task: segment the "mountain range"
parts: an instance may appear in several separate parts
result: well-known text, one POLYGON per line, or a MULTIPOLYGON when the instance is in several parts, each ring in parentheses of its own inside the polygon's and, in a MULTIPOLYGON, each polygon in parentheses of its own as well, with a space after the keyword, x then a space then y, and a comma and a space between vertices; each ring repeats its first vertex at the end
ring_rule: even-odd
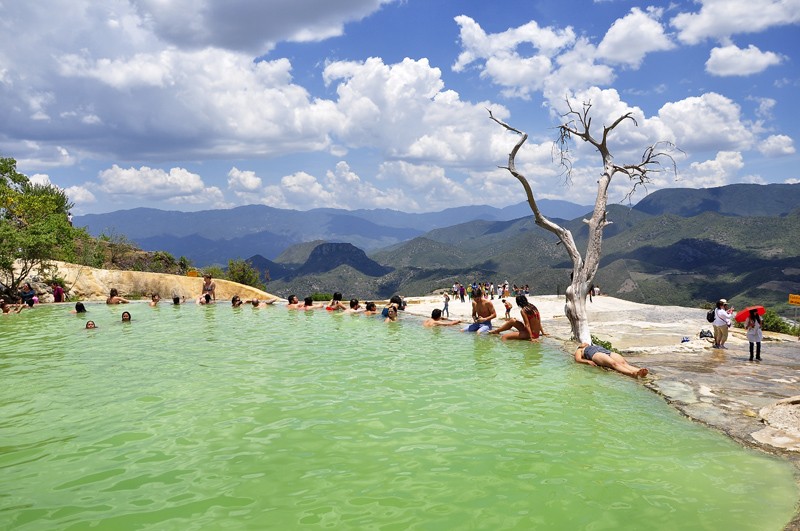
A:
MULTIPOLYGON (((226 264, 229 259, 242 259, 258 254, 269 259, 275 259, 290 246, 316 240, 350 243, 366 251, 370 251, 408 240, 434 229, 477 220, 502 221, 530 215, 530 209, 526 202, 502 208, 483 205, 453 208, 431 213, 408 213, 387 209, 366 210, 318 209, 303 211, 275 208, 262 205, 251 205, 234 208, 188 212, 168 211, 146 208, 123 210, 102 214, 91 214, 74 217, 74 225, 86 228, 92 236, 109 235, 123 235, 143 249, 166 251, 177 257, 184 256, 200 267, 216 264, 226 264)), ((543 200, 539 206, 548 216, 570 219, 588 211, 590 207, 557 200, 543 200)))
MULTIPOLYGON (((572 266, 555 236, 535 225, 526 202, 503 209, 482 206, 457 208, 430 214, 407 214, 394 211, 340 211, 325 208, 307 212, 285 211, 295 224, 283 220, 275 225, 257 217, 264 208, 270 219, 283 216, 278 209, 256 206, 191 214, 189 223, 178 213, 138 209, 93 216, 87 224, 84 216, 75 220, 96 232, 99 223, 138 242, 155 241, 156 219, 168 219, 172 238, 207 246, 220 241, 242 253, 228 258, 245 257, 270 277, 269 290, 280 295, 338 291, 361 298, 386 298, 395 293, 422 294, 460 282, 485 281, 530 284, 533 294, 564 293, 572 266), (263 252, 246 244, 259 241, 271 251, 263 252), (221 238, 223 218, 229 225, 227 240, 221 238), (191 222, 201 234, 185 234, 191 222), (147 223, 132 221, 136 216, 147 216, 147 223), (360 238, 371 245, 360 247, 356 242, 360 238), (322 225, 306 224, 300 220, 314 220, 322 225), (132 235, 125 232, 129 226, 137 226, 132 235)), ((749 304, 764 304, 786 313, 788 293, 800 293, 800 209, 800 184, 747 185, 702 189, 670 189, 654 192, 634 206, 609 205, 608 218, 614 222, 605 229, 601 265, 596 280, 603 292, 638 302, 698 306, 725 296, 739 307, 749 304)), ((559 202, 547 214, 572 231, 580 250, 586 247, 587 228, 583 220, 592 208, 559 202)))

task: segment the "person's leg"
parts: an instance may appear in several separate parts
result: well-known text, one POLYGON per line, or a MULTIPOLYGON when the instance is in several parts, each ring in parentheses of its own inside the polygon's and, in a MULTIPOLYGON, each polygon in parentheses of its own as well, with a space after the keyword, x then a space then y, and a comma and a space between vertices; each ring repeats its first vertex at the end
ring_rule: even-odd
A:
POLYGON ((753 361, 754 359, 754 344, 751 340, 751 342, 749 342, 749 352, 750 356, 749 357, 749 361, 753 361))
POLYGON ((760 341, 756 343, 756 359, 757 361, 761 361, 761 353, 760 355, 761 349, 761 343, 760 341))
POLYGON ((506 334, 501 337, 502 341, 513 340, 529 340, 530 336, 527 331, 524 327, 517 327, 517 331, 506 334))
POLYGON ((613 369, 623 374, 634 377, 642 377, 647 375, 648 370, 643 368, 639 368, 629 364, 622 356, 616 353, 607 354, 603 353, 595 353, 591 360, 598 365, 613 369))
POLYGON ((715 325, 713 326, 714 336, 714 348, 719 348, 720 344, 721 336, 722 334, 721 327, 715 325))
POLYGON ((514 327, 519 322, 517 321, 505 321, 501 326, 497 328, 493 328, 489 333, 494 334, 498 334, 505 331, 509 330, 514 327))
POLYGON ((721 332, 720 345, 719 343, 720 348, 726 349, 727 347, 724 346, 727 340, 728 336, 728 327, 724 325, 720 327, 721 332))
POLYGON ((492 325, 491 322, 487 322, 489 323, 475 323, 479 325, 477 332, 478 336, 482 333, 491 333, 492 329, 492 325))

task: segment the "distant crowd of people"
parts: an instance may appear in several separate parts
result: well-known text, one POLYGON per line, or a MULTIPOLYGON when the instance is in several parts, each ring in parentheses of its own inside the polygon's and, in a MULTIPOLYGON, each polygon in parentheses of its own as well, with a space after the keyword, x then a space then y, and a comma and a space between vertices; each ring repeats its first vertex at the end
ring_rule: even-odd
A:
POLYGON ((476 290, 480 289, 483 296, 493 301, 496 295, 498 299, 513 297, 520 295, 529 295, 529 285, 519 286, 515 284, 510 286, 507 279, 502 283, 485 282, 479 283, 463 284, 457 281, 453 284, 451 292, 453 299, 465 302, 472 299, 476 290))

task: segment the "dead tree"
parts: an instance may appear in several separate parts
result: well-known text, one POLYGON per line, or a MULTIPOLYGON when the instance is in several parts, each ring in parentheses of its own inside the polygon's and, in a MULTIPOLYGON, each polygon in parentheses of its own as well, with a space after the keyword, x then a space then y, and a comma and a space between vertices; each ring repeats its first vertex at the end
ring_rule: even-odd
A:
POLYGON ((591 135, 591 103, 584 103, 578 111, 567 101, 569 111, 562 116, 565 121, 558 128, 558 137, 555 143, 555 153, 568 178, 573 170, 569 146, 574 138, 587 142, 596 148, 602 158, 603 170, 599 180, 592 218, 582 220, 588 224, 588 240, 585 255, 581 257, 571 232, 550 220, 540 212, 531 186, 526 177, 517 171, 515 164, 516 155, 528 138, 527 134, 494 117, 489 110, 490 118, 510 132, 517 133, 521 137, 509 154, 508 165, 503 168, 509 171, 522 185, 537 225, 555 234, 563 245, 573 264, 571 285, 566 288, 565 314, 571 325, 573 338, 583 343, 591 343, 591 335, 587 313, 586 298, 592 285, 599 266, 604 228, 613 222, 607 218, 608 189, 613 177, 618 174, 627 176, 632 185, 629 196, 640 186, 646 186, 650 181, 650 174, 665 171, 661 161, 669 161, 671 170, 676 171, 675 160, 669 152, 676 148, 672 143, 660 142, 649 147, 645 150, 639 163, 626 165, 615 164, 607 144, 610 133, 626 119, 639 126, 630 112, 619 117, 609 126, 604 126, 600 140, 591 135))

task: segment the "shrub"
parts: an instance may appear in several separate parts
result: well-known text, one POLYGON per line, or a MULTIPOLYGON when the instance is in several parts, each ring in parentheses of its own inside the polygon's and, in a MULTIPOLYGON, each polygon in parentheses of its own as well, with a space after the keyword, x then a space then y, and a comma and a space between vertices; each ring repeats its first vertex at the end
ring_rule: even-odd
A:
POLYGON ((800 335, 800 326, 794 326, 785 320, 772 310, 766 310, 766 314, 762 316, 762 330, 769 331, 792 335, 800 335))
POLYGON ((227 280, 250 286, 264 291, 267 287, 261 282, 259 271, 252 266, 251 263, 244 260, 228 260, 227 280))
POLYGON ((593 345, 599 346, 613 352, 619 352, 612 345, 609 341, 605 341, 600 339, 593 335, 591 335, 591 340, 593 345))

